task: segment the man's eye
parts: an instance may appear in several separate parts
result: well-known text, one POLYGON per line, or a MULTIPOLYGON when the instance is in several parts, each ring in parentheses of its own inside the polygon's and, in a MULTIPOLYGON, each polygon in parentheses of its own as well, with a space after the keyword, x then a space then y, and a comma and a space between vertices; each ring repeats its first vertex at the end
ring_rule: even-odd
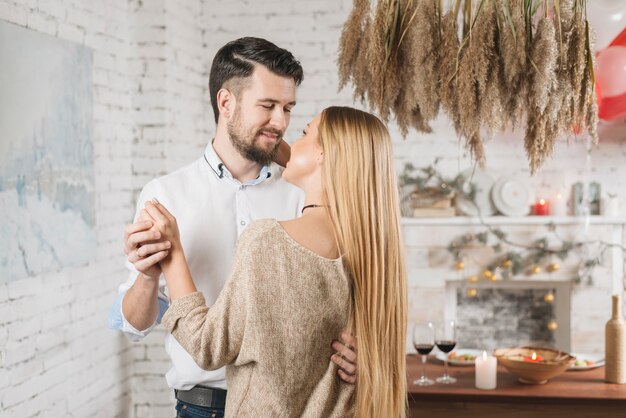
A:
POLYGON ((273 107, 273 105, 262 105, 263 108, 267 110, 271 110, 273 107))
POLYGON ((285 112, 287 113, 291 113, 291 108, 285 108, 285 112))

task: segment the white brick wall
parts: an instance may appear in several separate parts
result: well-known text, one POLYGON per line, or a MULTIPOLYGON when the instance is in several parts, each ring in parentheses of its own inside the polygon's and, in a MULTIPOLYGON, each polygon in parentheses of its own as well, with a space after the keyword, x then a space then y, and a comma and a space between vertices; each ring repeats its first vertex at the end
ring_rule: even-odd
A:
POLYGON ((122 417, 131 415, 129 380, 133 373, 132 362, 123 360, 128 345, 122 337, 106 329, 106 315, 119 282, 124 273, 120 239, 123 224, 130 218, 133 208, 131 183, 132 141, 133 120, 129 117, 131 98, 129 87, 128 60, 129 51, 128 14, 126 2, 79 1, 16 1, 0 1, 0 19, 46 34, 93 48, 95 181, 96 185, 97 256, 88 266, 71 268, 0 285, 0 416, 91 417, 122 417))
MULTIPOLYGON (((335 61, 340 30, 353 2, 349 0, 288 1, 216 0, 84 1, 62 0, 0 0, 0 19, 93 48, 95 182, 98 255, 90 264, 0 285, 0 416, 101 417, 164 417, 173 415, 173 399, 163 377, 168 364, 162 345, 164 331, 158 330, 140 344, 130 344, 122 337, 106 329, 106 316, 119 282, 125 278, 121 240, 123 226, 131 219, 137 194, 145 183, 198 157, 212 134, 213 117, 208 98, 208 70, 212 56, 223 43, 243 35, 262 36, 292 51, 300 59, 305 70, 305 80, 298 92, 298 102, 286 137, 292 141, 315 114, 330 104, 352 105, 352 94, 348 88, 338 93, 335 61)), ((406 140, 400 139, 397 129, 392 125, 399 171, 408 160, 418 166, 430 164, 435 157, 441 157, 440 170, 451 175, 471 165, 444 116, 434 122, 435 135, 410 134, 406 140)), ((626 197, 624 158, 626 133, 623 123, 602 127, 601 146, 593 152, 590 179, 601 181, 604 188, 626 197)), ((559 143, 555 158, 530 182, 536 185, 556 179, 569 184, 582 178, 586 162, 584 148, 579 139, 573 139, 569 147, 559 143)), ((528 173, 520 134, 498 137, 487 144, 488 166, 497 174, 528 173)), ((418 278, 410 278, 410 315, 425 313, 424 300, 436 301, 444 296, 437 287, 424 287, 417 293, 418 278)), ((410 268, 435 277, 444 271, 423 264, 431 257, 427 248, 417 246, 410 250, 410 268)), ((581 337, 599 338, 589 330, 604 320, 603 305, 585 318, 591 323, 581 324, 581 337)))

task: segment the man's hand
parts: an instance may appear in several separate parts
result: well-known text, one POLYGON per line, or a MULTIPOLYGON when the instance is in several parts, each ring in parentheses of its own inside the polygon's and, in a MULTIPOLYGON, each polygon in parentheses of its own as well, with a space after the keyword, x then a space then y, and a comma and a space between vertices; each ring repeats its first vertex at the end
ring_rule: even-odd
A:
POLYGON ((282 140, 279 145, 278 150, 273 160, 274 162, 283 167, 285 167, 290 158, 290 145, 286 141, 282 140))
POLYGON ((348 383, 354 384, 356 382, 357 362, 357 357, 356 346, 357 342, 356 338, 346 332, 343 332, 339 341, 333 341, 332 348, 337 352, 331 356, 331 361, 339 366, 338 374, 341 379, 348 383))
POLYGON ((168 255, 171 244, 169 241, 158 241, 161 237, 160 233, 154 226, 154 221, 146 210, 142 210, 139 217, 136 222, 127 226, 124 235, 124 251, 128 258, 128 261, 132 263, 136 269, 151 279, 158 279, 161 273, 161 269, 159 263, 168 255))

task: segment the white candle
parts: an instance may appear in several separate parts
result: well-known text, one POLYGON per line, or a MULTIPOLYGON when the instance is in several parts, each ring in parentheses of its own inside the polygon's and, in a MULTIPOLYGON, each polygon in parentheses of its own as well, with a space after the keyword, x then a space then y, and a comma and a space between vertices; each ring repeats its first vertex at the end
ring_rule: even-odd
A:
POLYGON ((566 216, 567 214, 567 204, 566 200, 562 194, 558 193, 552 201, 552 215, 557 216, 566 216))
POLYGON ((485 389, 487 390, 496 388, 497 374, 497 359, 492 356, 488 356, 484 350, 481 356, 476 357, 475 362, 475 384, 477 389, 485 389))

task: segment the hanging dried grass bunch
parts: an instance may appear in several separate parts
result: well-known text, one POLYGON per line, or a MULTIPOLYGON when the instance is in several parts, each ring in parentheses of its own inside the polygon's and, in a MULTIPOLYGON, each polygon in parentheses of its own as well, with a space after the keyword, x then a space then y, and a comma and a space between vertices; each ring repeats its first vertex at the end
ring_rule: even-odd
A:
POLYGON ((463 138, 475 161, 484 162, 483 132, 493 133, 526 118, 524 144, 532 172, 537 170, 554 149, 555 142, 574 127, 585 128, 596 142, 598 117, 594 86, 592 42, 584 15, 585 0, 453 0, 451 9, 442 16, 442 0, 353 0, 353 9, 342 32, 338 61, 340 88, 352 80, 355 98, 366 102, 386 120, 394 113, 402 134, 407 135, 410 127, 422 132, 431 132, 430 123, 437 115, 440 107, 448 114, 458 135, 463 138), (463 10, 463 36, 459 40, 458 11, 463 10), (543 15, 539 20, 534 17, 540 9, 543 15))
POLYGON ((573 123, 573 99, 577 96, 573 94, 574 89, 572 84, 571 69, 574 65, 568 46, 573 34, 574 16, 574 0, 557 0, 555 3, 555 8, 558 25, 559 57, 557 67, 557 72, 558 88, 551 100, 550 108, 552 108, 550 126, 557 132, 557 136, 565 135, 572 130, 573 123))
POLYGON ((342 89, 353 76, 353 70, 355 66, 359 52, 365 48, 362 42, 366 22, 369 16, 370 10, 370 0, 354 0, 353 4, 353 8, 342 31, 339 43, 339 52, 337 61, 339 76, 339 89, 342 89))
POLYGON ((552 18, 544 17, 539 22, 533 41, 530 59, 533 71, 530 80, 528 95, 528 106, 527 123, 525 139, 525 147, 529 160, 532 174, 542 164, 553 148, 555 130, 547 128, 550 117, 550 110, 548 106, 551 97, 557 89, 558 85, 557 75, 558 53, 558 47, 554 22, 552 18))
MULTIPOLYGON (((388 121, 391 109, 395 108, 399 96, 402 92, 405 71, 400 71, 398 66, 402 53, 399 48, 415 14, 409 15, 408 13, 415 10, 418 0, 379 0, 371 13, 369 0, 355 0, 352 11, 344 27, 340 42, 338 63, 340 88, 349 80, 353 81, 355 99, 367 102, 370 108, 377 110, 383 120, 388 121)), ((409 110, 406 115, 412 115, 409 110)))
POLYGON ((440 101, 439 88, 439 56, 441 13, 439 0, 418 0, 416 11, 416 29, 414 43, 411 47, 415 48, 416 62, 420 70, 416 72, 416 102, 424 119, 427 123, 435 118, 438 114, 440 101))
POLYGON ((493 1, 487 0, 483 3, 482 11, 477 18, 476 27, 476 36, 481 49, 473 64, 480 69, 474 70, 475 74, 480 74, 478 90, 480 107, 479 112, 481 124, 492 137, 496 130, 503 130, 505 126, 504 110, 503 106, 505 101, 504 96, 506 95, 502 71, 499 34, 499 20, 496 6, 493 1))
POLYGON ((586 43, 585 23, 582 17, 582 11, 578 11, 575 16, 570 33, 568 37, 568 49, 567 56, 572 94, 571 105, 572 121, 576 126, 580 127, 584 126, 582 106, 580 106, 581 98, 584 102, 585 98, 581 94, 587 70, 586 43))
POLYGON ((371 15, 369 12, 365 19, 365 23, 362 36, 359 41, 359 47, 358 47, 354 64, 352 68, 352 81, 354 89, 354 99, 363 102, 366 100, 366 94, 370 86, 371 72, 367 58, 367 48, 371 43, 373 28, 373 23, 371 15))
MULTIPOLYGON (((424 119, 417 100, 420 84, 420 71, 401 71, 399 82, 402 87, 399 92, 393 105, 393 110, 395 114, 397 123, 404 138, 408 133, 409 127, 413 127, 418 131, 431 133, 433 131, 424 119)), ((419 37, 419 25, 414 24, 418 11, 418 0, 408 0, 403 13, 403 18, 402 27, 405 29, 401 35, 397 58, 397 64, 398 68, 411 68, 416 69, 420 67, 418 41, 419 37)))
MULTIPOLYGON (((466 24, 466 34, 460 46, 457 79, 460 134, 466 139, 466 145, 474 159, 478 162, 484 162, 484 148, 480 131, 481 124, 480 117, 481 99, 484 87, 487 81, 487 70, 482 48, 479 37, 473 31, 473 23, 468 29, 466 24)), ((470 7, 464 8, 464 21, 472 22, 473 11, 469 2, 470 7)))
POLYGON ((556 71, 558 56, 558 46, 556 42, 556 33, 553 18, 544 18, 539 22, 533 42, 531 58, 532 69, 534 69, 531 78, 531 82, 529 94, 529 104, 535 107, 542 115, 546 110, 550 94, 553 93, 557 83, 556 78, 556 71))
POLYGON ((505 106, 508 124, 515 128, 516 122, 522 119, 524 107, 524 101, 519 99, 526 96, 527 80, 527 40, 524 13, 524 0, 501 0, 500 5, 501 11, 500 15, 501 25, 500 29, 501 45, 501 52, 505 86, 509 93, 505 98, 505 106))
POLYGON ((451 9, 443 16, 441 25, 442 29, 442 38, 440 50, 440 70, 439 68, 441 90, 440 91, 441 105, 446 112, 453 123, 455 129, 460 135, 460 117, 459 113, 457 71, 458 62, 457 57, 460 44, 458 36, 458 30, 457 15, 458 11, 451 9))

